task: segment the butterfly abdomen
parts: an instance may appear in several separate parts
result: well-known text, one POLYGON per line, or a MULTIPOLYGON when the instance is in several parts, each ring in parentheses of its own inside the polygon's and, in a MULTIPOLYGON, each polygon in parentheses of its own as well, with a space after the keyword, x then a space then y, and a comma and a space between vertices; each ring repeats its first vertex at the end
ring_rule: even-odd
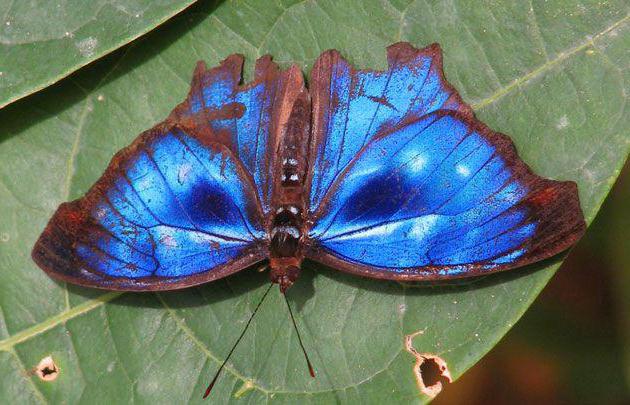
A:
POLYGON ((303 92, 297 96, 291 106, 286 124, 282 126, 276 149, 276 179, 274 194, 274 204, 275 210, 271 219, 269 235, 271 240, 270 247, 270 257, 271 279, 273 283, 278 283, 284 292, 297 278, 299 274, 299 268, 304 257, 302 245, 304 233, 303 219, 304 207, 306 198, 304 194, 304 181, 306 176, 307 162, 306 154, 310 129, 310 101, 307 94, 303 92))

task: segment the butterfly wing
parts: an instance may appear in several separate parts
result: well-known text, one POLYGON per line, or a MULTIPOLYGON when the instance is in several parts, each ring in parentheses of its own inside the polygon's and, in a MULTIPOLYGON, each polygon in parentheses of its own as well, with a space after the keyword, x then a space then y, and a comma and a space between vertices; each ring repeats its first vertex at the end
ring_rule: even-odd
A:
POLYGON ((140 136, 133 144, 116 155, 104 175, 83 198, 60 206, 36 244, 33 253, 34 260, 49 274, 73 283, 101 288, 125 290, 154 290, 179 288, 219 278, 239 270, 264 258, 264 234, 253 188, 248 182, 244 169, 228 148, 218 143, 204 144, 196 137, 176 127, 158 127, 140 136))
POLYGON ((473 112, 461 99, 457 93, 443 78, 441 52, 438 44, 419 50, 406 43, 398 43, 387 47, 388 71, 356 70, 335 50, 325 52, 315 62, 312 73, 311 90, 313 109, 312 137, 310 154, 312 163, 308 185, 310 192, 310 212, 315 213, 333 183, 361 149, 378 133, 385 129, 394 127, 402 122, 417 119, 436 110, 452 110, 471 117, 473 112))
POLYGON ((208 70, 203 62, 198 63, 187 100, 174 110, 171 117, 178 121, 192 120, 193 125, 209 126, 214 138, 229 146, 233 154, 242 164, 255 187, 264 212, 269 213, 271 209, 276 151, 281 139, 291 111, 290 107, 304 90, 303 75, 295 64, 282 72, 267 54, 256 61, 254 81, 241 86, 243 60, 243 56, 236 54, 227 58, 218 66, 208 70), (199 122, 194 118, 201 118, 205 122, 199 122))
POLYGON ((220 278, 266 258, 268 244, 263 220, 270 209, 273 156, 269 151, 278 141, 285 117, 283 103, 292 102, 303 87, 302 77, 296 66, 281 72, 268 56, 257 60, 254 82, 240 85, 243 57, 233 54, 215 68, 207 70, 202 62, 198 64, 187 99, 174 110, 166 121, 140 136, 132 145, 117 154, 102 177, 82 199, 60 206, 34 247, 33 258, 45 270, 52 275, 73 283, 102 288, 124 290, 155 290, 181 288, 220 278))
MULTIPOLYGON (((509 138, 491 130, 476 120, 456 96, 444 85, 431 93, 444 93, 442 106, 433 111, 412 105, 406 109, 417 112, 381 119, 384 124, 368 126, 375 133, 361 134, 367 140, 348 161, 337 168, 326 193, 318 198, 319 181, 314 181, 311 190, 319 204, 310 214, 314 224, 309 231, 309 258, 348 272, 379 278, 410 280, 430 280, 483 274, 519 266, 549 257, 569 247, 583 234, 585 227, 575 183, 550 181, 537 176, 519 159, 509 138)), ((350 108, 347 104, 338 107, 338 98, 333 100, 315 120, 333 119, 339 111, 350 108)), ((343 137, 332 123, 315 122, 313 127, 332 128, 325 134, 314 134, 314 138, 343 137)), ((355 126, 352 114, 342 128, 355 126)), ((392 107, 383 104, 386 111, 401 110, 391 103, 392 107)), ((398 68, 390 62, 390 71, 398 68)), ((421 89, 419 99, 426 99, 421 89)), ((408 75, 405 80, 416 81, 408 75)), ((409 88, 400 83, 399 88, 409 88)))

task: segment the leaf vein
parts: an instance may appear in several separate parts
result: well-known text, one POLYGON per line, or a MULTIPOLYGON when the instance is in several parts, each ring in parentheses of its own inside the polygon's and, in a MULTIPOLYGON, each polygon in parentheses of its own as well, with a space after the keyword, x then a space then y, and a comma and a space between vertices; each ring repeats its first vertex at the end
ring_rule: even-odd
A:
POLYGON ((590 46, 595 47, 595 41, 605 35, 609 32, 622 25, 630 19, 629 15, 611 25, 605 29, 574 47, 566 51, 561 52, 554 58, 533 70, 514 80, 507 85, 499 89, 494 93, 487 97, 472 104, 473 110, 479 110, 494 103, 508 94, 515 89, 546 72, 567 59, 590 46))

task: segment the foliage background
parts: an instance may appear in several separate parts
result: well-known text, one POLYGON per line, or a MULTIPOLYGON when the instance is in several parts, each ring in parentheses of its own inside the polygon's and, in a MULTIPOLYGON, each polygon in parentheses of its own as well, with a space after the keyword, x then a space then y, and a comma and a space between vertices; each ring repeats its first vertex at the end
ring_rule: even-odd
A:
MULTIPOLYGON (((246 77, 256 57, 270 52, 283 67, 295 60, 307 73, 315 57, 326 48, 339 48, 356 66, 383 68, 385 45, 404 39, 419 46, 434 42, 442 43, 447 76, 486 124, 512 136, 523 159, 543 176, 577 181, 586 218, 591 222, 626 160, 630 146, 630 115, 627 110, 630 37, 628 6, 625 1, 573 1, 535 2, 489 1, 353 0, 201 1, 161 25, 191 1, 100 0, 87 9, 84 2, 2 2, 0 10, 0 105, 49 87, 0 109, 0 376, 0 399, 13 403, 198 402, 208 379, 228 350, 265 286, 266 276, 250 272, 188 291, 159 294, 120 294, 77 288, 50 280, 30 261, 30 248, 59 202, 81 196, 102 172, 113 153, 165 116, 185 96, 195 60, 204 59, 211 66, 236 50, 247 55, 246 77), (61 368, 59 379, 47 384, 29 371, 46 355, 52 355, 61 368), (109 51, 149 31, 148 35, 108 55, 109 51)), ((404 335, 423 330, 413 343, 418 350, 440 354, 456 378, 486 354, 519 319, 559 266, 561 257, 518 271, 445 286, 421 287, 359 279, 311 264, 291 294, 318 372, 318 379, 309 378, 279 295, 271 295, 213 393, 217 402, 276 402, 427 402, 418 392, 411 370, 413 359, 402 347, 404 335)), ((531 328, 531 336, 540 337, 547 326, 531 328)), ((566 264, 571 271, 589 260, 566 264)), ((595 339, 589 349, 607 347, 595 339)))

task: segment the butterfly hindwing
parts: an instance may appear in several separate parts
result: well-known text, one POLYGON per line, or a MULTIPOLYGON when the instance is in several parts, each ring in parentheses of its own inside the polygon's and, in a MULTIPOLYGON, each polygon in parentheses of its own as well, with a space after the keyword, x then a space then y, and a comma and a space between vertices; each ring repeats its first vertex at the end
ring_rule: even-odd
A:
POLYGON ((256 195, 243 167, 226 146, 216 143, 202 143, 199 137, 177 127, 160 126, 142 135, 131 146, 118 153, 103 176, 82 199, 61 205, 34 248, 33 255, 37 263, 55 276, 80 284, 110 289, 133 290, 150 290, 178 288, 215 279, 239 270, 265 257, 264 233, 256 195))

